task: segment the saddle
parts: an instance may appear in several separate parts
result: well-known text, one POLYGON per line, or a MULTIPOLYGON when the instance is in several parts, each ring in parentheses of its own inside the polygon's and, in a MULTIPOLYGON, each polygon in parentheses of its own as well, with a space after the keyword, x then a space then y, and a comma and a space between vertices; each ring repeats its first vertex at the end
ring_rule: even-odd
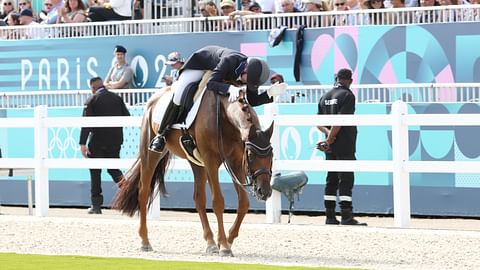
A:
POLYGON ((290 223, 290 220, 293 213, 293 207, 295 196, 296 194, 299 200, 299 195, 303 190, 304 186, 308 183, 308 178, 306 174, 302 171, 294 172, 288 174, 282 175, 278 173, 273 176, 273 181, 272 188, 282 193, 286 196, 289 201, 289 216, 288 223, 290 223))
MULTIPOLYGON (((181 100, 182 107, 179 114, 178 123, 184 123, 189 112, 205 87, 209 77, 210 77, 211 71, 207 71, 201 79, 203 80, 189 84, 183 93, 181 100)), ((182 127, 182 135, 179 139, 179 143, 186 156, 188 160, 197 165, 203 167, 204 165, 201 155, 198 150, 194 139, 189 133, 187 129, 182 127)))

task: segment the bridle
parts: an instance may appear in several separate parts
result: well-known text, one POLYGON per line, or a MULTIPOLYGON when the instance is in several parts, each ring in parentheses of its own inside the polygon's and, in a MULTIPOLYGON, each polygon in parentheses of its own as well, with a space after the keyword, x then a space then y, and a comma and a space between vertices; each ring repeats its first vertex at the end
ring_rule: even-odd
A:
POLYGON ((261 147, 252 142, 247 140, 245 144, 244 158, 246 166, 247 174, 247 182, 245 186, 253 186, 253 180, 259 176, 263 174, 268 174, 269 178, 273 175, 271 169, 261 168, 257 170, 252 173, 251 169, 251 163, 254 162, 255 158, 251 158, 248 151, 250 150, 250 153, 256 156, 265 157, 273 157, 273 148, 270 143, 265 147, 261 147))

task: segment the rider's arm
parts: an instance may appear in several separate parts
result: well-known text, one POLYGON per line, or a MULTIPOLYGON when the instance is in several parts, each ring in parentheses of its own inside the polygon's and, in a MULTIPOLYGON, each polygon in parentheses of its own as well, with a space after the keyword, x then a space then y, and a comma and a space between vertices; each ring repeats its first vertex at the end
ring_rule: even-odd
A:
POLYGON ((268 96, 267 92, 265 92, 261 94, 256 93, 253 91, 248 91, 247 89, 247 99, 250 105, 253 106, 257 106, 273 102, 273 98, 268 96))
POLYGON ((225 80, 235 80, 238 78, 228 78, 229 74, 233 74, 235 69, 238 65, 236 59, 228 57, 223 57, 217 65, 213 71, 207 84, 207 88, 214 91, 219 94, 226 95, 228 91, 230 85, 225 83, 225 80))

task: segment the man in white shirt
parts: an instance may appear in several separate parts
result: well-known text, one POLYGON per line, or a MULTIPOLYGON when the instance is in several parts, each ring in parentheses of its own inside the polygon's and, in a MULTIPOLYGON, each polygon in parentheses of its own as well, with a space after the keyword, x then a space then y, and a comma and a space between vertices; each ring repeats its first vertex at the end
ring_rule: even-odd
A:
MULTIPOLYGON (((50 0, 51 6, 47 14, 47 19, 46 23, 49 24, 56 24, 59 11, 61 9, 64 7, 64 1, 60 0, 50 0)), ((46 2, 45 5, 47 4, 46 2)))
POLYGON ((128 20, 132 20, 132 0, 110 0, 109 2, 105 2, 102 6, 94 7, 90 7, 88 17, 89 20, 94 22, 97 21, 105 21, 128 20))

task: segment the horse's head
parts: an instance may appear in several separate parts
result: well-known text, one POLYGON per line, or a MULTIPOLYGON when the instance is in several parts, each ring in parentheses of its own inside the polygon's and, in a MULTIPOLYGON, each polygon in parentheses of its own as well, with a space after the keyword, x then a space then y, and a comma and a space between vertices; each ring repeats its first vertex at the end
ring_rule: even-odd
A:
POLYGON ((271 196, 272 190, 270 183, 270 179, 272 175, 273 151, 270 141, 273 131, 273 122, 270 127, 265 131, 252 127, 247 140, 245 143, 245 148, 244 159, 246 167, 246 171, 248 180, 248 185, 252 185, 255 197, 261 200, 266 200, 271 196))

